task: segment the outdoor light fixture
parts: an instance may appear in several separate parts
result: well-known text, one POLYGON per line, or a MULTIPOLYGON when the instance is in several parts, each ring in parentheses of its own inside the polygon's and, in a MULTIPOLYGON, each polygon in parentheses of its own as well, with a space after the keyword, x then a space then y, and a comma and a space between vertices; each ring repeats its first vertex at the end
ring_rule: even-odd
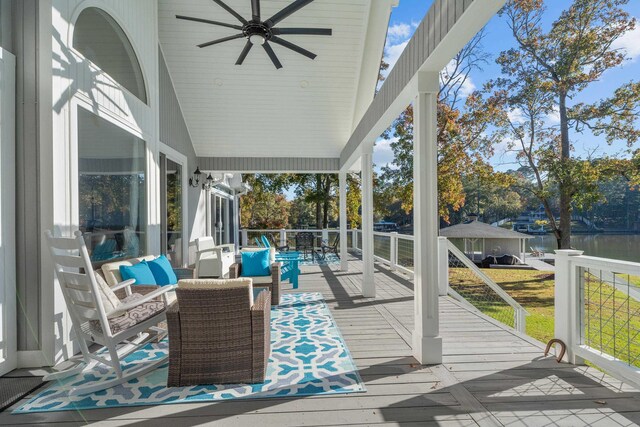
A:
POLYGON ((215 180, 210 173, 209 174, 206 178, 204 183, 202 185, 203 190, 207 191, 212 189, 219 181, 215 180))
POLYGON ((260 34, 252 34, 248 38, 252 45, 264 45, 266 41, 266 37, 264 35, 260 34))
POLYGON ((217 175, 215 179, 210 172, 205 179, 205 174, 200 171, 198 166, 189 180, 189 185, 194 188, 197 188, 201 186, 202 190, 208 191, 214 188, 219 183, 224 181, 225 174, 219 178, 217 175))
POLYGON ((189 180, 189 184, 190 186, 195 188, 199 187, 200 183, 201 176, 203 175, 198 166, 189 180))

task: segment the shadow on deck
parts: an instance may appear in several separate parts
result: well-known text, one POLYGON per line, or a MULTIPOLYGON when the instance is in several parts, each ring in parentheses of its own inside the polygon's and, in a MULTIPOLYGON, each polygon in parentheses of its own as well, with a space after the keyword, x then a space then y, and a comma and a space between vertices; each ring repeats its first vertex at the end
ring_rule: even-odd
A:
POLYGON ((557 364, 553 358, 542 358, 543 348, 539 343, 465 308, 447 297, 440 300, 441 323, 444 351, 444 364, 436 366, 419 366, 411 355, 410 341, 413 319, 413 287, 411 281, 376 264, 377 299, 373 300, 360 296, 361 261, 350 258, 350 272, 340 272, 338 265, 303 268, 299 292, 322 292, 339 326, 367 387, 367 392, 362 394, 184 404, 147 407, 20 415, 0 414, 0 425, 11 424, 90 423, 102 421, 109 425, 150 426, 164 425, 191 426, 217 422, 221 425, 348 425, 367 424, 438 425, 579 426, 583 425, 626 426, 640 422, 640 393, 592 368, 557 364))

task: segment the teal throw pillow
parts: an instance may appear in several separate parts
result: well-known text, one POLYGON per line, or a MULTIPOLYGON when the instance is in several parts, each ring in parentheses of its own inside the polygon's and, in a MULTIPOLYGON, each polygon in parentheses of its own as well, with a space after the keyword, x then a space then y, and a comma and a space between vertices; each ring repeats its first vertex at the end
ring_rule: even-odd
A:
POLYGON ((157 285, 156 280, 149 266, 146 261, 142 261, 142 262, 132 266, 128 266, 122 265, 119 268, 120 273, 123 281, 131 279, 134 279, 136 285, 157 285))
POLYGON ((163 286, 168 285, 172 285, 177 284, 178 280, 176 275, 169 261, 165 255, 161 255, 161 256, 151 261, 148 261, 147 264, 153 275, 155 279, 157 285, 163 286))
POLYGON ((247 277, 268 276, 272 273, 270 271, 269 254, 270 250, 266 249, 266 250, 251 252, 242 252, 241 256, 242 258, 242 262, 241 277, 247 277))

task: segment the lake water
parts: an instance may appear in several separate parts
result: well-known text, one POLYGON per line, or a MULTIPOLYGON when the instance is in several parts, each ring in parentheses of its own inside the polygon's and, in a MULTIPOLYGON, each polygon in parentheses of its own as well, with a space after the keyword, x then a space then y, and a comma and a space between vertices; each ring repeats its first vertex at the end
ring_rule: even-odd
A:
MULTIPOLYGON (((579 250, 583 250, 586 255, 630 261, 640 262, 640 235, 615 235, 596 234, 592 235, 572 235, 572 247, 579 250)), ((553 235, 550 234, 542 236, 535 236, 527 242, 528 246, 552 253, 557 247, 556 241, 553 235)))

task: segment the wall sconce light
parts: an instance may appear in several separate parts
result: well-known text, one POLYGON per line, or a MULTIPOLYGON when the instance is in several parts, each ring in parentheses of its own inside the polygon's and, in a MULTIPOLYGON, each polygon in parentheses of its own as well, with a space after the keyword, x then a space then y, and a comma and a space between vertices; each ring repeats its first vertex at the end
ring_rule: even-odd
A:
POLYGON ((224 180, 224 175, 220 178, 214 178, 211 173, 207 174, 205 179, 205 174, 200 171, 198 166, 189 180, 189 185, 194 188, 202 187, 202 190, 208 191, 214 188, 218 184, 224 180))
POLYGON ((218 182, 221 182, 215 180, 210 173, 209 174, 206 178, 204 183, 202 185, 203 190, 207 191, 212 189, 218 182))
POLYGON ((198 166, 189 180, 189 185, 192 187, 196 188, 200 186, 200 180, 202 175, 203 175, 198 166))

